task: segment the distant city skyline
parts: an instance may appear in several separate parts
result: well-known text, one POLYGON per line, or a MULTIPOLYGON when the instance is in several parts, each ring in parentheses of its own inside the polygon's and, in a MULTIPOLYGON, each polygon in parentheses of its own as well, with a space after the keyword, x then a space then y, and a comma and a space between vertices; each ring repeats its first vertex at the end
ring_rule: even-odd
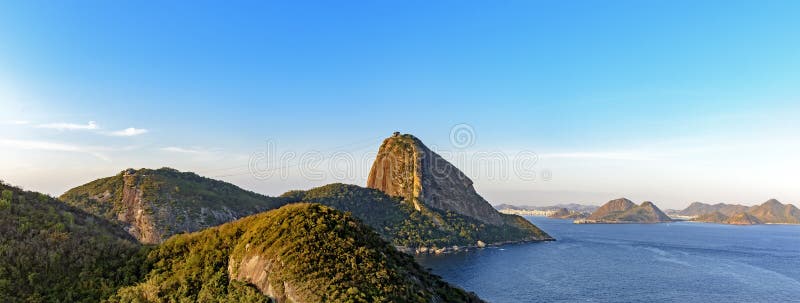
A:
POLYGON ((234 183, 244 188, 269 195, 336 182, 363 185, 381 140, 396 131, 413 134, 471 176, 477 190, 493 204, 547 205, 562 203, 600 204, 624 196, 636 202, 654 201, 661 209, 686 207, 690 202, 759 204, 771 198, 798 205, 800 200, 794 174, 800 170, 800 32, 797 1, 653 2, 451 2, 247 3, 219 6, 208 3, 153 3, 86 1, 78 5, 26 2, 0 3, 0 180, 57 196, 69 188, 131 168, 171 167, 234 183), (514 174, 514 158, 524 152, 537 155, 527 178, 514 174), (301 155, 323 158, 313 175, 302 172, 301 155), (470 144, 454 143, 453 129, 469 127, 470 144), (266 178, 253 175, 252 163, 285 174, 266 178), (275 163, 256 162, 263 151, 288 157, 275 163), (502 165, 475 156, 507 156, 502 165))

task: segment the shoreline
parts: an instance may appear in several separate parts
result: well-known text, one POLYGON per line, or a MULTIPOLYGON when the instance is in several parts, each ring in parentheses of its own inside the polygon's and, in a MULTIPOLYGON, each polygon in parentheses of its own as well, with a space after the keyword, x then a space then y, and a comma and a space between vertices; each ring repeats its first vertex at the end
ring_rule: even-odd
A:
POLYGON ((506 241, 487 243, 480 245, 481 242, 474 245, 466 245, 462 246, 458 245, 454 245, 440 248, 438 247, 416 247, 394 246, 397 250, 413 256, 416 255, 438 255, 472 250, 475 249, 483 249, 491 247, 498 247, 506 245, 540 242, 548 242, 557 241, 557 239, 551 237, 546 239, 536 239, 522 240, 506 241))

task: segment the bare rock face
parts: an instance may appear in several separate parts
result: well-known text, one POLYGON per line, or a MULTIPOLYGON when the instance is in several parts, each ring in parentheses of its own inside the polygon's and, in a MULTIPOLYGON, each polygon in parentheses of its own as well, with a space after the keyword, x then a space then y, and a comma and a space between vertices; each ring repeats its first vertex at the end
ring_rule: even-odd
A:
POLYGON ((118 222, 124 222, 126 231, 142 243, 151 244, 160 243, 162 240, 162 231, 157 230, 152 210, 153 205, 144 199, 142 189, 138 186, 136 178, 133 172, 126 171, 123 175, 124 186, 122 189, 122 211, 118 213, 118 222))
POLYGON ((418 138, 407 134, 402 135, 397 134, 384 140, 381 146, 368 178, 367 187, 381 190, 389 195, 403 197, 406 202, 412 203, 418 211, 427 206, 443 210, 447 210, 475 218, 488 224, 503 225, 503 218, 490 204, 475 191, 472 181, 456 167, 428 148, 418 138))

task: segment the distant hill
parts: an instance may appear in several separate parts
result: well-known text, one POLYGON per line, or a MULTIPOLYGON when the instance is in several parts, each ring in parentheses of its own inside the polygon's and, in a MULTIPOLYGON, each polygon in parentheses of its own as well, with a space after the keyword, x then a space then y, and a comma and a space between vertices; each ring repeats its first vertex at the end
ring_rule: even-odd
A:
POLYGON ((625 198, 621 198, 610 201, 603 205, 588 217, 583 220, 576 220, 576 223, 659 223, 673 221, 651 202, 647 201, 638 206, 631 201, 625 198))
POLYGON ((151 270, 143 282, 120 290, 109 302, 291 302, 295 303, 312 302, 482 302, 477 296, 450 285, 420 267, 411 257, 392 248, 371 229, 352 216, 322 205, 301 203, 288 205, 279 209, 247 217, 240 220, 198 232, 172 237, 150 253, 145 263, 151 270))
POLYGON ((415 209, 413 205, 404 202, 402 198, 389 196, 379 190, 337 183, 303 191, 298 190, 285 193, 282 197, 292 201, 319 203, 343 211, 350 212, 375 230, 391 243, 397 246, 412 248, 426 247, 446 248, 451 249, 452 245, 473 246, 479 241, 486 243, 498 243, 528 240, 544 240, 549 239, 548 235, 521 217, 501 214, 504 225, 487 224, 471 217, 454 212, 432 208, 415 209))
POLYGON ((0 302, 99 302, 114 292, 118 287, 135 282, 140 277, 139 268, 143 255, 139 254, 141 246, 123 230, 101 218, 67 205, 44 194, 28 191, 0 183, 0 257, 0 302))
MULTIPOLYGON (((773 198, 760 205, 749 207, 738 205, 733 205, 717 204, 712 207, 694 207, 691 213, 700 213, 692 220, 699 222, 745 225, 756 224, 800 224, 800 209, 790 204, 783 204, 773 198), (702 213, 702 211, 709 211, 709 213, 702 213)), ((688 209, 696 205, 698 203, 693 203, 688 209)), ((709 206, 706 204, 699 206, 709 206)))
POLYGON ((582 219, 587 218, 589 214, 572 210, 570 210, 566 208, 560 208, 551 214, 547 216, 551 218, 568 219, 582 219))
POLYGON ((748 209, 746 212, 764 223, 785 224, 800 224, 800 209, 790 204, 783 204, 773 198, 760 205, 754 206, 748 209))
POLYGON ((134 237, 142 243, 153 244, 161 242, 170 236, 178 233, 191 232, 229 222, 245 216, 279 207, 287 203, 287 199, 269 197, 242 189, 232 184, 199 176, 190 172, 182 172, 169 168, 154 169, 125 170, 114 176, 100 179, 72 189, 63 194, 60 199, 73 206, 121 225, 134 237))
POLYGON ((694 216, 698 216, 715 212, 719 212, 724 215, 729 216, 745 211, 749 208, 747 206, 731 204, 726 204, 720 203, 712 205, 699 202, 694 202, 685 209, 678 212, 679 215, 684 216, 690 217, 694 216))

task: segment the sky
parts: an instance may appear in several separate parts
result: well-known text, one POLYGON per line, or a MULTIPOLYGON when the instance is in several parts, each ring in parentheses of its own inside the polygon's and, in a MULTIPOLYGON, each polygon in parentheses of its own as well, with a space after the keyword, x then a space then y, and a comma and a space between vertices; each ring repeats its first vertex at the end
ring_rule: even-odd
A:
POLYGON ((3 1, 0 5, 0 180, 57 196, 69 188, 130 168, 171 167, 234 183, 243 188, 270 195, 337 182, 363 185, 381 140, 395 131, 414 134, 468 174, 479 192, 493 204, 545 205, 572 202, 596 205, 617 197, 652 201, 663 208, 683 208, 691 202, 757 204, 772 198, 800 204, 796 174, 800 169, 800 27, 800 1, 404 1, 235 1, 224 4, 207 1, 134 2, 116 1, 3 1))

